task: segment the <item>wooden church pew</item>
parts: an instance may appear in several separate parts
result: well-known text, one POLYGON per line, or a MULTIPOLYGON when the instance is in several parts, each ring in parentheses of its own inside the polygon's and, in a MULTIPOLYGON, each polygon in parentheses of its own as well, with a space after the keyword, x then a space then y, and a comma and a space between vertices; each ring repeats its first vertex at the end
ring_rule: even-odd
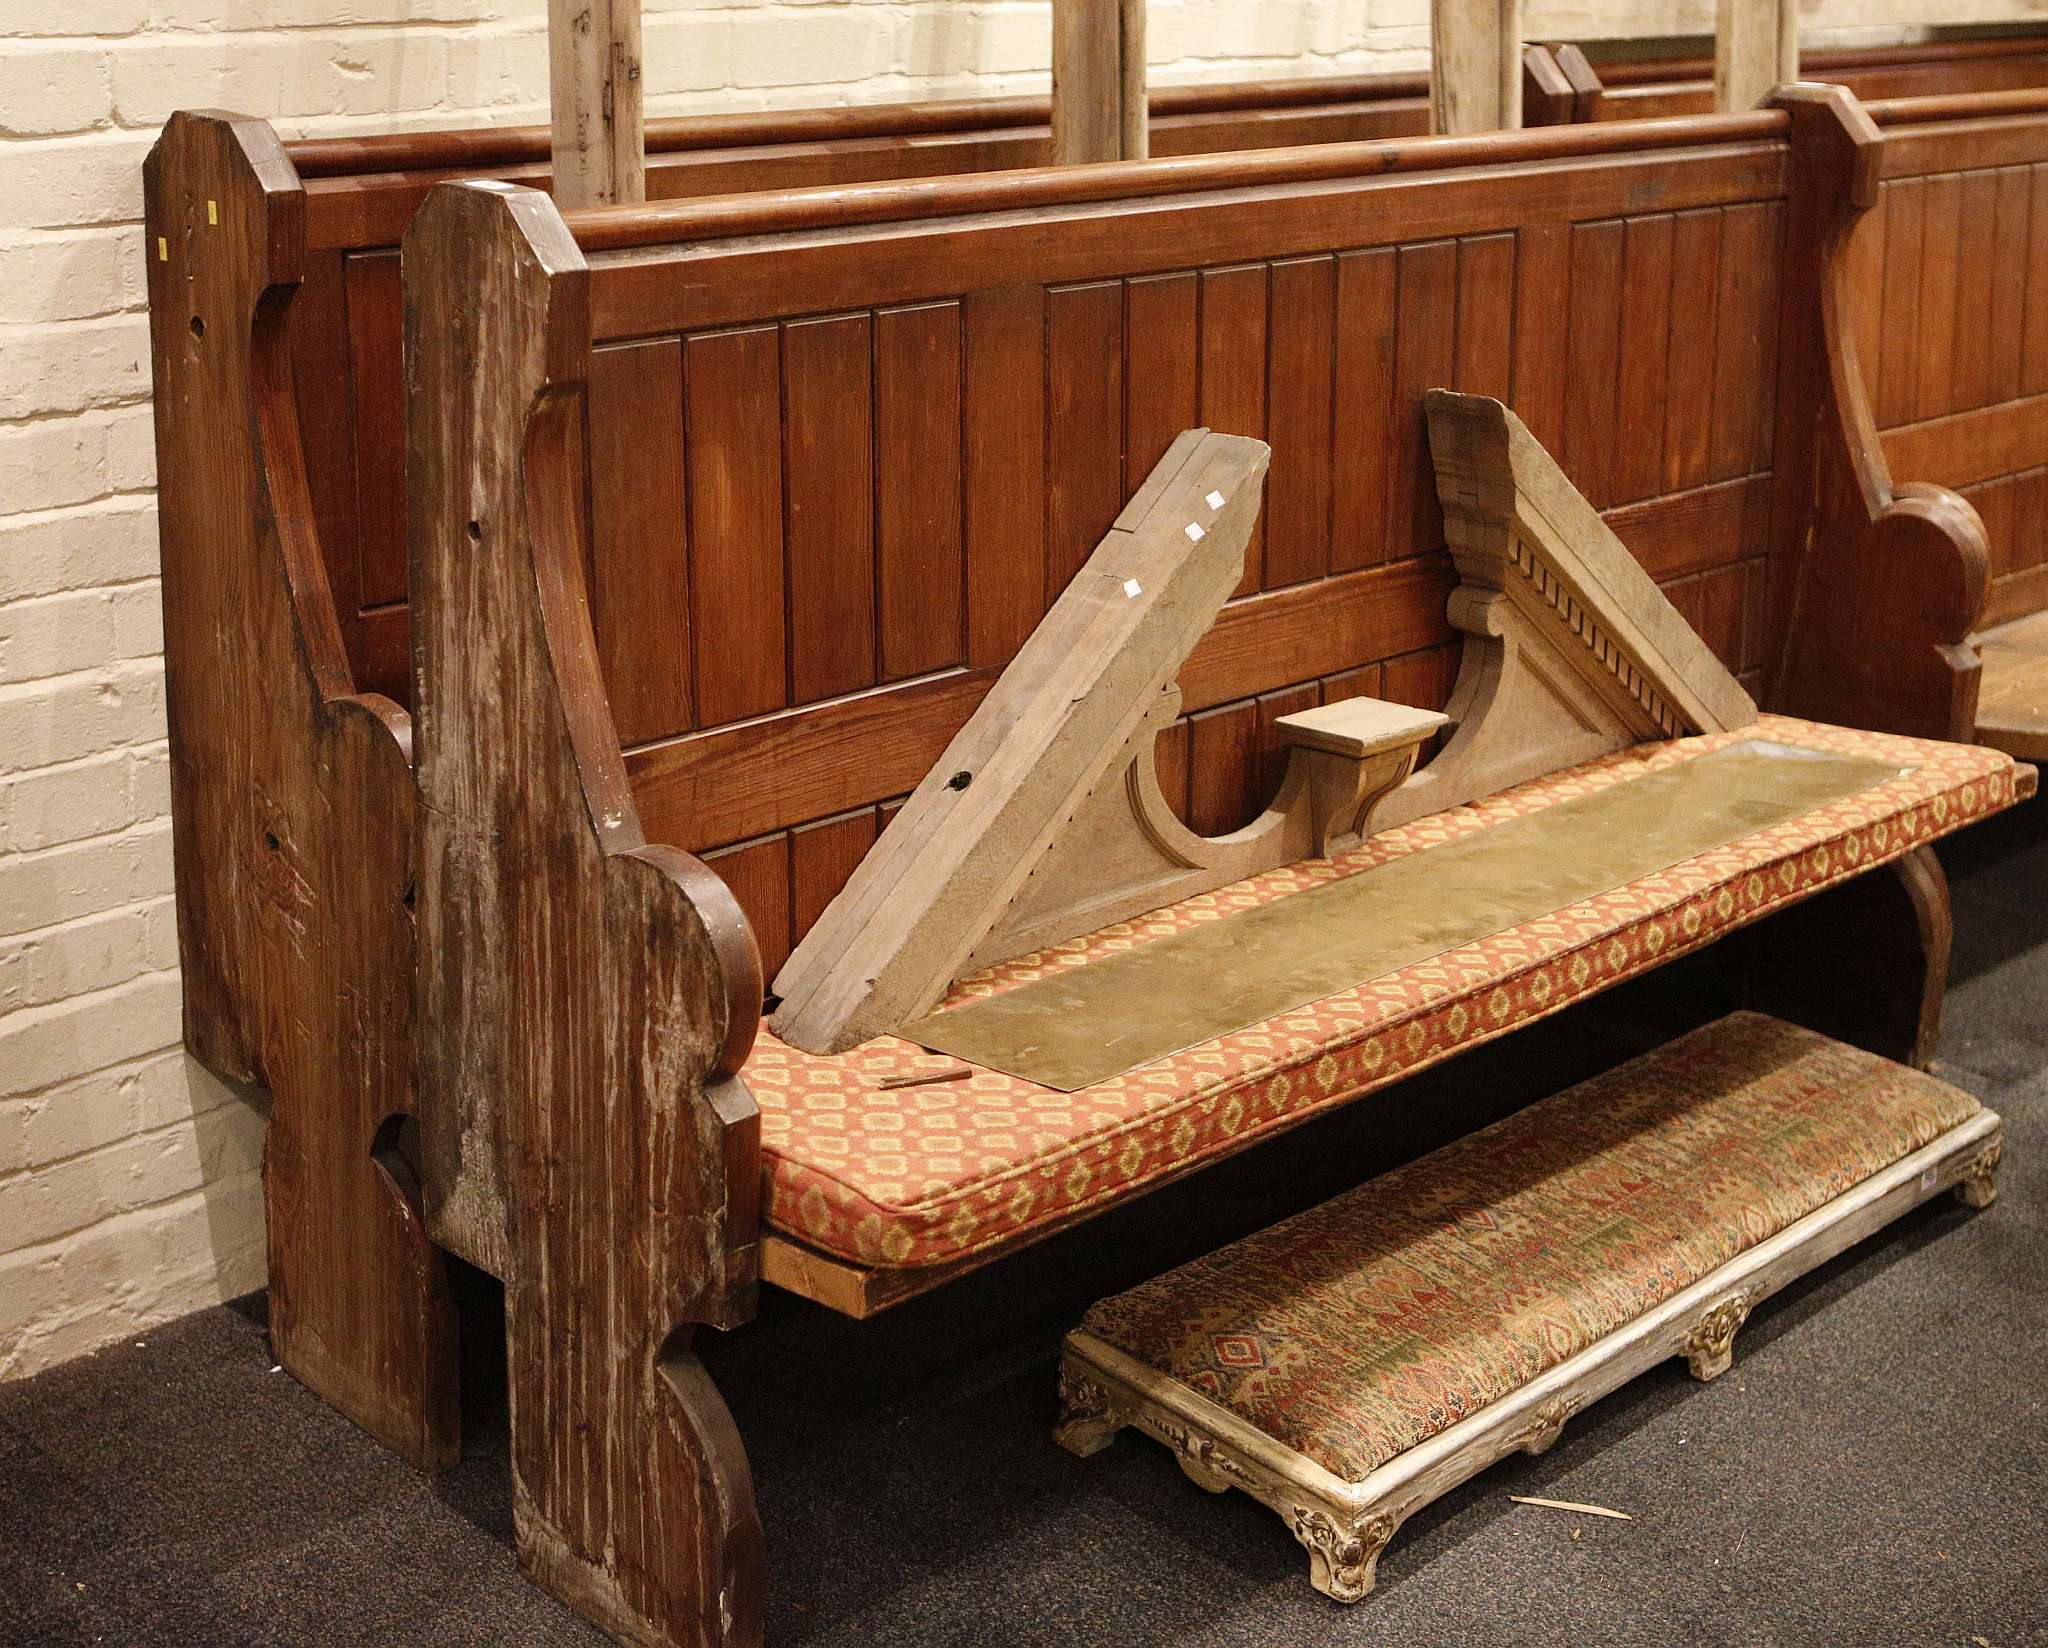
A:
POLYGON ((1854 614, 1828 622, 1792 619, 1778 701, 1788 708, 1865 725, 1982 738, 2023 755, 2048 749, 2048 698, 2041 690, 2038 634, 2048 602, 2048 91, 2017 90, 1872 103, 1867 110, 1880 136, 1821 274, 1829 288, 1828 349, 1840 401, 1877 436, 1883 463, 1850 470, 1819 518, 1802 600, 1811 613, 1854 614), (1962 554, 1921 538, 1869 541, 1855 522, 1896 479, 1902 503, 1885 507, 1903 529, 1929 507, 1908 497, 1915 482, 1953 488, 1974 510, 1945 536, 1962 554))
MULTIPOLYGON (((748 1640, 760 1578, 744 1451, 689 1345, 693 1327, 744 1321, 760 1275, 861 1315, 1238 1147, 1227 1128, 1191 1157, 1136 1159, 1106 1186, 1068 1170, 893 1243, 797 1163, 803 1070, 758 1035, 763 978, 808 929, 1179 433, 1195 422, 1271 442, 1274 462, 1238 593, 1178 677, 1185 717, 1162 736, 1162 786, 1207 834, 1242 825, 1268 798, 1281 715, 1354 693, 1442 702, 1451 646, 1442 522, 1420 396, 1441 383, 1506 398, 1737 672, 1761 663, 1780 545, 1805 542, 1817 405, 1794 336, 1816 330, 1808 296, 1776 276, 1813 265, 1862 139, 1844 95, 1799 92, 1785 109, 1669 125, 1372 145, 561 214, 539 193, 452 188, 431 197, 406 245, 420 810, 418 1071, 432 1098, 423 1157, 435 1237, 507 1281, 521 1553, 528 1572, 628 1641, 748 1640)), ((1829 993, 1874 1008, 1858 1034, 1924 1055, 1946 949, 1946 905, 1924 835, 2013 798, 2022 778, 1995 756, 1880 745, 1920 771, 1959 760, 1981 775, 1779 883, 1775 872, 1648 945, 1652 965, 1866 866, 1893 866, 1796 911, 1802 972, 1884 958, 1885 986, 1829 993)), ((1414 1067, 1619 977, 1593 966, 1439 1042, 1418 1034, 1414 1067)), ((1394 1071, 1328 1085, 1338 1103, 1394 1071)), ((864 1078, 852 1121, 889 1088, 864 1078)))
MULTIPOLYGON (((1814 49, 1799 54, 1801 79, 1845 85, 1863 101, 2041 87, 2048 79, 2048 37, 2025 35, 2010 38, 1935 41, 1894 46, 1814 49)), ((1528 124, 1661 118, 1707 112, 1714 107, 1712 58, 1673 58, 1593 62, 1574 42, 1548 46, 1556 78, 1571 89, 1569 103, 1550 96, 1538 101, 1528 124)))

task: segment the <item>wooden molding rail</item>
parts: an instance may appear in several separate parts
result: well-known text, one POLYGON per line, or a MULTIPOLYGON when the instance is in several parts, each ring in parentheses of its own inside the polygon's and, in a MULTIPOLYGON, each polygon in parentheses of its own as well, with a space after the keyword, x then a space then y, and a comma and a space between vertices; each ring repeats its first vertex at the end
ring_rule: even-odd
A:
POLYGON ((643 838, 600 674, 585 585, 588 464, 584 404, 590 358, 587 270, 550 200, 536 191, 473 183, 436 189, 407 233, 408 499, 416 617, 415 688, 419 750, 417 1072, 434 1101, 424 1118, 428 1211, 438 1240, 505 1281, 516 1533, 523 1570, 623 1641, 671 1645, 754 1644, 760 1639, 761 1541, 745 1454, 722 1401, 689 1348, 694 1323, 733 1326, 752 1314, 758 1253, 759 1120, 738 1071, 759 1024, 760 968, 746 924, 725 885, 689 855, 643 838))

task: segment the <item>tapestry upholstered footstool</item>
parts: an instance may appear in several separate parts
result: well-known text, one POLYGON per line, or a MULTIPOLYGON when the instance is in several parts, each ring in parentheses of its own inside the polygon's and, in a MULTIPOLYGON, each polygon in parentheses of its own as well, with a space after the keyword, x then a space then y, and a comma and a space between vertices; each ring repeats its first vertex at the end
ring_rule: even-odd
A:
POLYGON ((1058 1441, 1086 1457, 1130 1424, 1172 1447, 1188 1476, 1211 1492, 1237 1486, 1279 1512, 1309 1552, 1313 1585, 1342 1602, 1370 1592, 1379 1554, 1408 1515, 1513 1449, 1542 1452, 1575 1411, 1667 1356, 1683 1355, 1701 1380, 1728 1368, 1733 1337, 1755 1302, 1946 1188, 1974 1207, 1992 1201, 2001 1121, 1966 1094, 1932 1077, 1759 1014, 1737 1013, 1317 1207, 1094 1307, 1064 1344, 1058 1441))

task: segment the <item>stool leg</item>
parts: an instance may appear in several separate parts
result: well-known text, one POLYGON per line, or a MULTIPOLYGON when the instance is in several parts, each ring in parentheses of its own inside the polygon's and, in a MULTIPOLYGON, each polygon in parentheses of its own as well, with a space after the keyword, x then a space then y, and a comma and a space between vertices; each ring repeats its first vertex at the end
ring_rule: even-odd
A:
POLYGON ((1996 1173, 2002 1158, 2002 1143, 1994 1145, 1969 1165, 1964 1174, 1952 1187, 1952 1193, 1959 1202, 1974 1209, 1987 1208, 1997 1200, 1996 1173))
POLYGON ((1131 1420, 1128 1411, 1112 1397, 1106 1388, 1068 1359, 1063 1359, 1059 1380, 1061 1416, 1054 1429, 1054 1441, 1078 1457, 1089 1458, 1102 1451, 1131 1420))
POLYGON ((1315 1589, 1337 1601, 1348 1604, 1363 1600, 1375 1586, 1377 1561, 1399 1525, 1397 1520, 1383 1513, 1366 1513, 1351 1517, 1336 1516, 1320 1508, 1296 1506, 1288 1514, 1289 1527, 1310 1555, 1310 1580, 1315 1589))
POLYGON ((1735 1336, 1746 1320, 1755 1300, 1747 1292, 1737 1292, 1707 1307, 1685 1340, 1683 1348, 1692 1376, 1702 1382, 1708 1382, 1726 1372, 1732 1363, 1732 1347, 1735 1336))

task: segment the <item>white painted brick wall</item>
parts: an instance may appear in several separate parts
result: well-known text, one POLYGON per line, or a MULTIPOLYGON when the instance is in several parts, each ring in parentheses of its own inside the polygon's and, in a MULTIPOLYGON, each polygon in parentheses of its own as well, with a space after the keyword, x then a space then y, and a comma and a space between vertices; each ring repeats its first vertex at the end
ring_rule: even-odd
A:
MULTIPOLYGON (((140 166, 156 126, 178 106, 228 107, 273 118, 290 134, 542 119, 546 81, 545 0, 0 0, 0 1378, 24 1374, 262 1282, 259 1097, 234 1094, 180 1053, 139 204, 140 166)), ((649 109, 654 114, 1024 90, 1042 86, 1050 51, 1045 0, 646 0, 649 109)), ((1428 0, 1155 0, 1149 39, 1159 81, 1424 65, 1428 0)), ((1706 27, 1714 0, 1531 0, 1531 34, 1653 34, 1706 27)), ((1974 18, 2038 14, 2048 0, 1951 0, 1940 8, 1888 0, 1834 0, 1811 22, 1867 39, 1894 14, 1974 18)))

